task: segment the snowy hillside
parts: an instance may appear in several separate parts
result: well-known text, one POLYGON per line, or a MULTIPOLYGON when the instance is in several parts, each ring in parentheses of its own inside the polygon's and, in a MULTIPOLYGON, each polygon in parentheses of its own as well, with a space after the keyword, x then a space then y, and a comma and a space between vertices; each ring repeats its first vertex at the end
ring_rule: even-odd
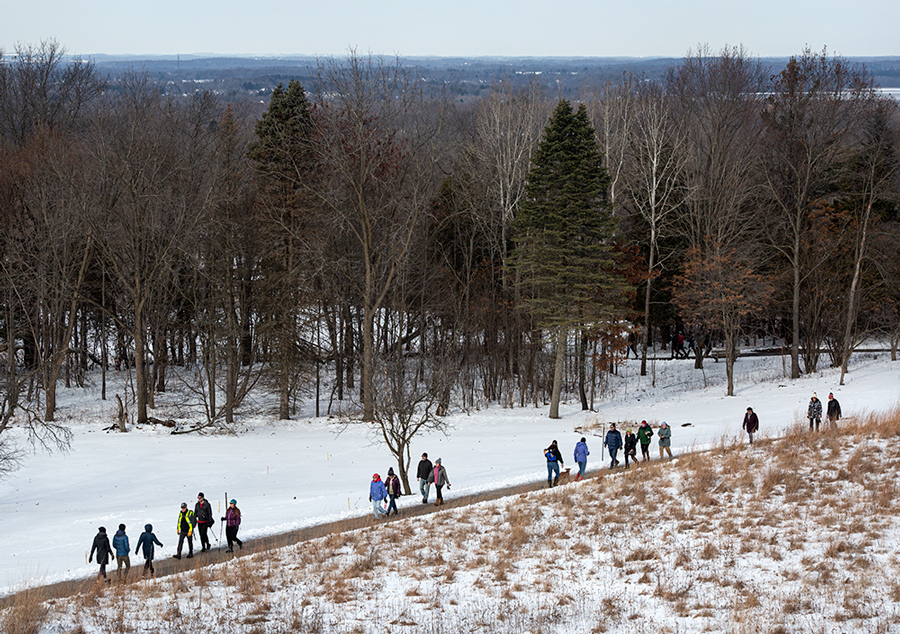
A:
MULTIPOLYGON (((62 413, 75 435, 70 453, 30 455, 24 467, 0 484, 0 580, 4 594, 15 588, 86 576, 96 571, 85 556, 97 527, 127 523, 133 542, 145 523, 152 523, 165 546, 158 555, 165 558, 175 553, 174 525, 181 501, 193 503, 199 490, 212 500, 214 514, 224 511, 217 502, 225 496, 237 498, 245 516, 241 535, 247 539, 369 512, 368 483, 373 472, 385 473, 394 463, 370 430, 358 424, 345 427, 332 420, 302 418, 288 423, 246 415, 242 422, 245 431, 237 436, 171 436, 165 428, 132 429, 128 434, 100 431, 112 422, 114 405, 97 400, 95 391, 72 391, 61 395, 62 413)), ((568 464, 575 442, 586 432, 590 449, 589 469, 601 469, 601 440, 580 428, 610 421, 668 421, 673 427, 673 446, 677 456, 689 450, 727 443, 738 436, 743 412, 751 404, 760 416, 763 437, 779 435, 803 415, 811 393, 816 390, 822 399, 832 390, 842 403, 845 414, 887 410, 898 405, 900 365, 882 354, 857 354, 845 387, 838 388, 832 370, 792 382, 783 378, 782 360, 777 357, 741 358, 737 364, 737 397, 725 398, 721 380, 725 364, 708 363, 704 374, 693 369, 690 361, 662 361, 655 363, 655 389, 649 377, 638 377, 638 363, 624 364, 612 387, 612 397, 598 404, 598 412, 582 412, 576 403, 567 403, 562 420, 548 421, 545 408, 490 409, 452 415, 449 435, 422 436, 411 449, 414 461, 423 450, 442 459, 453 485, 450 496, 543 479, 547 475, 541 450, 553 439, 557 439, 568 464)), ((415 498, 402 498, 401 506, 415 503, 415 498)), ((540 522, 553 522, 551 511, 540 522)), ((546 507, 547 501, 526 503, 546 507)))
POLYGON ((26 601, 5 616, 11 625, 44 619, 46 632, 178 632, 202 630, 231 633, 328 632, 332 633, 419 632, 561 633, 566 632, 900 632, 898 477, 900 470, 900 407, 889 415, 826 434, 810 434, 796 425, 785 438, 748 444, 726 442, 709 452, 686 454, 669 463, 656 462, 582 482, 318 539, 185 574, 123 586, 98 584, 86 594, 52 603, 47 613, 26 601))

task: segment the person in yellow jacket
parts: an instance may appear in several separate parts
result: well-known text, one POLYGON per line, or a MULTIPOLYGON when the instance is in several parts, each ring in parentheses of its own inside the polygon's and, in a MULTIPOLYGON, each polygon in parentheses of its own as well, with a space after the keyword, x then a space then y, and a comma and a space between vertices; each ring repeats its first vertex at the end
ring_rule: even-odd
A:
POLYGON ((189 551, 186 558, 193 558, 193 532, 196 522, 194 512, 190 511, 186 503, 182 503, 180 512, 178 517, 177 530, 179 537, 176 556, 174 554, 174 559, 181 559, 181 555, 184 541, 187 539, 189 551))

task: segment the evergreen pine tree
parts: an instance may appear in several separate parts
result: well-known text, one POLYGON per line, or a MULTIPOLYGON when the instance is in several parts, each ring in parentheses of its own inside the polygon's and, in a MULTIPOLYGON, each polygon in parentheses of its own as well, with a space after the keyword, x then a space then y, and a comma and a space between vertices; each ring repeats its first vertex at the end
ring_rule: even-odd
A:
POLYGON ((258 328, 273 352, 270 364, 279 390, 279 419, 290 418, 290 405, 299 363, 297 340, 298 312, 303 301, 301 296, 310 243, 310 225, 315 207, 314 185, 316 178, 315 164, 311 138, 314 128, 312 113, 304 89, 298 81, 291 80, 286 90, 279 84, 273 91, 269 107, 255 127, 257 140, 250 145, 248 156, 253 162, 259 177, 259 189, 262 206, 260 233, 267 246, 261 258, 260 292, 260 310, 266 316, 258 328))
POLYGON ((607 199, 609 180, 591 123, 583 103, 574 112, 568 101, 561 100, 552 115, 534 157, 526 186, 526 198, 513 225, 515 246, 512 261, 521 298, 540 326, 550 329, 557 338, 557 356, 550 415, 557 418, 564 354, 569 328, 587 326, 618 314, 627 284, 616 270, 616 259, 612 251, 612 237, 617 224, 607 199))

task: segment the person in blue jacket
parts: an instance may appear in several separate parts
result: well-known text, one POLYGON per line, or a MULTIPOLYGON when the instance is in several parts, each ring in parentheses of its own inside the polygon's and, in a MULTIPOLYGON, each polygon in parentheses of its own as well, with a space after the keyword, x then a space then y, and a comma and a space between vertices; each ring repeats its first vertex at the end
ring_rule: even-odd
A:
POLYGON ((141 534, 137 543, 135 554, 137 555, 142 548, 145 561, 142 577, 146 576, 148 572, 151 576, 155 574, 152 562, 154 557, 154 544, 162 547, 163 545, 157 538, 152 531, 153 528, 151 524, 146 524, 144 528, 144 533, 141 534))
POLYGON ((575 481, 584 479, 585 469, 586 471, 587 458, 590 454, 586 442, 586 438, 582 437, 580 441, 576 445, 574 451, 574 459, 579 467, 579 471, 575 478, 575 481))
POLYGON ((373 504, 373 512, 376 519, 388 516, 382 505, 382 501, 387 497, 387 490, 384 483, 381 479, 379 474, 375 473, 370 484, 370 492, 369 499, 373 504))
POLYGON ((612 469, 619 464, 618 460, 616 459, 618 450, 622 447, 622 437, 620 432, 616 428, 615 423, 610 423, 610 429, 605 436, 604 444, 608 449, 610 454, 611 460, 610 468, 612 469))
POLYGON ((560 470, 563 463, 563 459, 556 440, 553 440, 550 446, 544 450, 544 454, 547 461, 548 477, 548 487, 552 487, 558 484, 560 477, 560 470))
POLYGON ((117 532, 112 540, 112 544, 116 554, 117 570, 117 578, 121 581, 127 581, 128 574, 130 570, 130 546, 128 538, 125 532, 126 524, 119 524, 117 532), (124 579, 122 575, 122 566, 125 565, 124 579))

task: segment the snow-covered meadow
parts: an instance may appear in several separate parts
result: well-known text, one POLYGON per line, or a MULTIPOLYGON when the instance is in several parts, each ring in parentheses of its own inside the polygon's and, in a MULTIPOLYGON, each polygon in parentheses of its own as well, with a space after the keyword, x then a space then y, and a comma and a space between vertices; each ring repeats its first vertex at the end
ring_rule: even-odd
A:
MULTIPOLYGON (((87 564, 84 557, 99 524, 111 529, 124 522, 134 543, 143 525, 151 522, 164 545, 158 557, 174 554, 176 517, 182 500, 192 504, 200 490, 206 494, 218 514, 224 494, 237 499, 245 517, 240 534, 246 539, 369 512, 368 487, 372 472, 385 473, 394 462, 372 431, 361 425, 342 426, 337 420, 302 418, 287 422, 245 412, 240 435, 170 435, 165 428, 133 428, 126 434, 102 431, 114 421, 114 403, 99 401, 99 389, 67 390, 60 397, 60 415, 75 433, 70 452, 30 455, 23 467, 0 485, 0 591, 91 575, 97 567, 87 564)), ((613 421, 666 421, 673 426, 673 448, 677 454, 706 447, 739 435, 743 413, 749 404, 760 416, 762 437, 780 435, 803 415, 813 390, 824 402, 830 390, 840 399, 845 415, 893 408, 900 400, 900 362, 890 362, 887 353, 860 353, 855 355, 844 387, 837 387, 837 373, 831 369, 793 382, 785 378, 782 357, 744 357, 736 362, 736 397, 724 397, 724 364, 708 361, 704 372, 694 370, 692 361, 657 361, 654 366, 656 388, 649 377, 639 377, 637 361, 624 364, 611 382, 609 396, 596 404, 597 412, 582 412, 577 401, 566 403, 562 420, 548 420, 546 407, 503 409, 495 405, 476 412, 452 414, 449 433, 423 436, 413 444, 413 459, 426 450, 432 459, 442 457, 452 483, 450 496, 543 479, 547 475, 541 449, 557 438, 568 464, 581 428, 613 421)), ((591 454, 589 469, 601 469, 601 439, 587 433, 591 454)), ((416 504, 415 497, 401 499, 402 504, 416 504)))

